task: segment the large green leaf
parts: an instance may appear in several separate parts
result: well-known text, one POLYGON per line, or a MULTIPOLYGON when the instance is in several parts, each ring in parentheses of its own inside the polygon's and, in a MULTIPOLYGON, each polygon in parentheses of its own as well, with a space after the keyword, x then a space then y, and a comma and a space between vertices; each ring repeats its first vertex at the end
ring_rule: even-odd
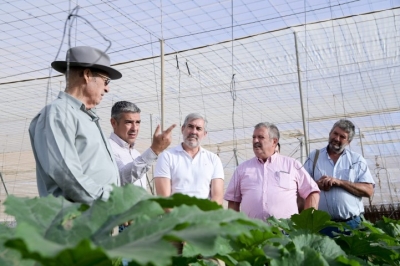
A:
POLYGON ((275 266, 283 266, 302 265, 306 266, 311 265, 320 266, 328 266, 329 264, 321 254, 316 251, 312 249, 307 247, 303 247, 302 249, 296 248, 293 242, 286 245, 284 251, 283 249, 280 257, 276 259, 272 259, 268 265, 275 266))
POLYGON ((194 197, 193 197, 179 193, 177 193, 167 198, 154 198, 153 201, 155 201, 160 204, 163 208, 172 208, 177 207, 183 205, 192 206, 196 206, 200 209, 204 211, 223 209, 220 205, 215 202, 205 199, 201 199, 194 197))
POLYGON ((270 261, 271 265, 339 265, 339 263, 334 260, 340 256, 344 256, 345 252, 335 243, 335 241, 327 237, 318 235, 318 234, 303 233, 302 235, 287 236, 285 240, 279 239, 271 239, 272 242, 267 244, 264 248, 265 255, 271 259, 270 261))
POLYGON ((294 226, 292 220, 288 219, 276 219, 276 218, 272 216, 267 219, 267 222, 269 225, 277 227, 285 231, 285 232, 289 232, 293 230, 294 228, 294 226))
MULTIPOLYGON (((348 255, 356 256, 360 258, 367 259, 375 263, 380 264, 384 262, 388 263, 395 261, 393 260, 399 261, 399 246, 393 247, 388 246, 384 241, 375 241, 376 239, 375 233, 370 239, 370 236, 364 232, 356 230, 355 229, 351 235, 341 235, 337 238, 335 240, 348 255)), ((383 235, 382 237, 387 237, 383 235)))
POLYGON ((300 214, 295 214, 291 216, 291 219, 294 223, 293 227, 296 229, 303 229, 308 230, 312 233, 317 233, 322 229, 328 226, 334 224, 329 220, 331 220, 330 216, 327 212, 316 210, 312 208, 311 208, 303 210, 300 214))
POLYGON ((67 265, 109 265, 110 261, 101 249, 93 247, 88 240, 83 240, 75 246, 69 246, 60 245, 54 242, 47 240, 35 230, 33 226, 22 221, 17 227, 14 239, 9 240, 4 244, 8 247, 18 249, 24 258, 29 258, 39 262, 45 265, 67 265))
POLYGON ((34 265, 35 262, 32 260, 23 260, 20 253, 13 249, 8 248, 4 245, 7 240, 14 237, 15 231, 14 229, 9 227, 2 223, 0 223, 0 265, 4 265, 4 266, 8 265, 13 266, 29 266, 34 265))
POLYGON ((387 234, 392 237, 400 239, 400 221, 389 219, 391 218, 383 217, 383 220, 381 220, 375 223, 375 226, 381 229, 387 234))
POLYGON ((10 194, 7 198, 4 204, 6 207, 6 213, 15 217, 15 218, 19 223, 23 221, 31 225, 39 234, 44 235, 46 234, 48 229, 53 225, 58 225, 62 226, 62 223, 65 217, 75 217, 80 215, 80 204, 74 204, 62 198, 57 198, 50 196, 43 198, 18 198, 10 194))
POLYGON ((322 255, 327 261, 333 260, 342 255, 345 255, 345 252, 337 245, 335 241, 328 237, 315 234, 305 234, 293 237, 293 241, 297 248, 302 250, 305 248, 310 248, 316 251, 322 255))
MULTIPOLYGON (((235 236, 248 233, 251 228, 262 227, 268 226, 256 220, 249 219, 241 213, 219 209, 212 211, 205 212, 194 206, 182 206, 174 208, 171 212, 148 221, 136 223, 128 228, 121 234, 106 243, 104 246, 107 250, 119 250, 124 246, 128 246, 139 241, 143 247, 137 255, 135 250, 131 249, 130 254, 117 253, 118 255, 123 256, 129 259, 137 259, 139 256, 151 254, 154 250, 153 244, 146 241, 155 239, 157 244, 167 243, 170 241, 184 241, 191 245, 191 255, 195 255, 202 254, 208 256, 214 256, 222 250, 216 245, 216 241, 219 237, 228 236, 235 236), (143 249, 148 248, 147 254, 143 249), (237 228, 232 231, 232 226, 237 228)), ((165 265, 159 263, 156 265, 165 265)))

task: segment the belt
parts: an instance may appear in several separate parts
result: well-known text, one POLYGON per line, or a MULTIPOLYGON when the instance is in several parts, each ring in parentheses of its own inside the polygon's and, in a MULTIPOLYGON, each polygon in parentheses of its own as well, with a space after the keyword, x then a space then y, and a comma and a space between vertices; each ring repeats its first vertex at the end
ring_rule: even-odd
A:
POLYGON ((332 221, 337 222, 347 222, 355 219, 359 217, 362 219, 363 218, 359 215, 355 215, 351 217, 346 219, 331 219, 332 221))

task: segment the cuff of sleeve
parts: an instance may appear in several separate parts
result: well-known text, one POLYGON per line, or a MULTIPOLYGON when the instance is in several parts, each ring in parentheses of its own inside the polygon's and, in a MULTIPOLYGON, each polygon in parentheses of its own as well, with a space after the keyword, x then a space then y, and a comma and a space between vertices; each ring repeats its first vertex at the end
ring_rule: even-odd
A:
POLYGON ((142 159, 147 163, 145 164, 151 164, 156 161, 158 157, 151 148, 148 148, 146 151, 141 154, 142 159))
POLYGON ((224 200, 228 201, 237 202, 241 202, 241 198, 237 198, 226 195, 224 196, 224 200))
POLYGON ((106 186, 108 187, 104 187, 102 197, 101 195, 101 199, 104 201, 107 201, 108 200, 110 196, 110 192, 112 191, 112 186, 106 186))

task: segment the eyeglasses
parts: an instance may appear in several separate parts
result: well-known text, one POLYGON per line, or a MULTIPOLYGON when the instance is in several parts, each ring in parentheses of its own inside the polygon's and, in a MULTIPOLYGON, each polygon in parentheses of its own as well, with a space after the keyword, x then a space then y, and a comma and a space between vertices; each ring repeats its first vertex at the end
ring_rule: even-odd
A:
POLYGON ((111 79, 108 77, 97 72, 95 73, 100 76, 100 77, 104 79, 104 85, 106 86, 110 83, 111 79))

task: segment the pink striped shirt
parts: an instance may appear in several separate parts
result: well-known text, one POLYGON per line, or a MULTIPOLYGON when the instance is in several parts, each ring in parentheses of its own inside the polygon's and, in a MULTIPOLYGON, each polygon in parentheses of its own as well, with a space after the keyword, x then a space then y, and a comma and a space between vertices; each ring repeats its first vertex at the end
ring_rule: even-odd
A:
POLYGON ((275 153, 265 163, 255 157, 240 164, 236 170, 228 186, 224 199, 228 201, 240 202, 240 210, 245 213, 251 218, 255 218, 265 220, 271 216, 278 218, 290 218, 291 215, 298 213, 297 200, 297 192, 304 200, 311 193, 320 190, 315 182, 309 175, 300 162, 292 158, 275 153))

